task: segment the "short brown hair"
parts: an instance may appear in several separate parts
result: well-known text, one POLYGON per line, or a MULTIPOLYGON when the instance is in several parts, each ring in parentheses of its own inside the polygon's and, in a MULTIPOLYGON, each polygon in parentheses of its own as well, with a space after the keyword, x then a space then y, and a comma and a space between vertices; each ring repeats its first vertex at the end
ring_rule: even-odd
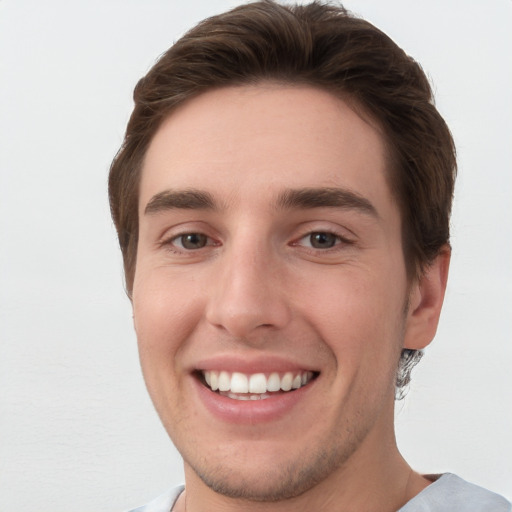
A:
POLYGON ((281 5, 271 0, 264 0, 247 4, 201 22, 173 45, 138 83, 134 92, 135 107, 127 127, 124 142, 111 165, 109 181, 110 205, 123 256, 127 291, 131 295, 136 262, 138 235, 138 190, 143 160, 148 147, 161 122, 182 102, 213 88, 257 83, 270 80, 290 84, 301 84, 320 88, 348 101, 378 124, 385 136, 389 154, 389 183, 400 207, 403 226, 403 245, 408 274, 413 277, 434 259, 443 245, 449 242, 449 221, 456 169, 455 148, 449 129, 434 105, 430 84, 420 66, 381 31, 366 21, 352 15, 342 7, 316 2, 306 5, 281 5))

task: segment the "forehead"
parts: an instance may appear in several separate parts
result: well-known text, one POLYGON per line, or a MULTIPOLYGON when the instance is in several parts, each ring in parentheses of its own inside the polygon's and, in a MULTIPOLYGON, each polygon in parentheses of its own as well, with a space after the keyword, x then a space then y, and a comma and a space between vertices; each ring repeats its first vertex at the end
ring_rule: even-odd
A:
POLYGON ((344 101, 327 92, 311 87, 288 86, 275 84, 265 84, 254 86, 229 87, 207 92, 184 103, 167 118, 154 136, 146 155, 142 172, 140 192, 140 207, 142 211, 152 196, 168 189, 206 189, 229 204, 251 199, 256 194, 278 194, 281 189, 313 187, 340 187, 351 190, 374 201, 391 200, 386 178, 386 151, 384 139, 378 129, 360 116, 344 101))

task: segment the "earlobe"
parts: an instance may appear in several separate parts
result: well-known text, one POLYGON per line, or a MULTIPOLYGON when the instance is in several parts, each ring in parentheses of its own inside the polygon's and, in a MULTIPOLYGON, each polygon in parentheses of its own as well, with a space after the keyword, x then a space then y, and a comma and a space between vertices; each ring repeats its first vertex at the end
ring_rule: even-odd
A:
POLYGON ((404 342, 404 348, 413 349, 422 349, 428 345, 434 337, 436 332, 446 289, 451 252, 449 245, 445 245, 431 264, 425 270, 413 285, 410 295, 404 342))

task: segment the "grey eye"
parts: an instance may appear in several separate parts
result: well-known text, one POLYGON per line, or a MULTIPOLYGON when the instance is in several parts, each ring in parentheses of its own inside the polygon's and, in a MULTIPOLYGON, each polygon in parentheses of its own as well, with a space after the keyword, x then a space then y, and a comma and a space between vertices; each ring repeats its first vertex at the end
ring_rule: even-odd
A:
POLYGON ((208 240, 206 235, 198 233, 190 233, 179 236, 176 240, 176 245, 181 245, 185 249, 191 250, 195 250, 200 249, 206 246, 208 240))
POLYGON ((338 237, 332 233, 322 232, 314 232, 309 235, 309 240, 312 247, 318 249, 325 249, 332 248, 337 243, 338 237))

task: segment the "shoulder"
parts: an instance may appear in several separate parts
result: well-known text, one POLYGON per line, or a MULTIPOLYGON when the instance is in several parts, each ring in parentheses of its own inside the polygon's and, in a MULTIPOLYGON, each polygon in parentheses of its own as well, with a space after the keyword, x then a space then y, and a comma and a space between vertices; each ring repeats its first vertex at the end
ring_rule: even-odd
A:
POLYGON ((446 473, 426 488, 403 507, 398 512, 496 512, 512 512, 511 504, 503 497, 493 492, 468 482, 453 474, 446 473))
POLYGON ((170 512, 172 509, 177 499, 184 489, 183 485, 171 489, 156 498, 147 504, 142 506, 127 512, 170 512))

